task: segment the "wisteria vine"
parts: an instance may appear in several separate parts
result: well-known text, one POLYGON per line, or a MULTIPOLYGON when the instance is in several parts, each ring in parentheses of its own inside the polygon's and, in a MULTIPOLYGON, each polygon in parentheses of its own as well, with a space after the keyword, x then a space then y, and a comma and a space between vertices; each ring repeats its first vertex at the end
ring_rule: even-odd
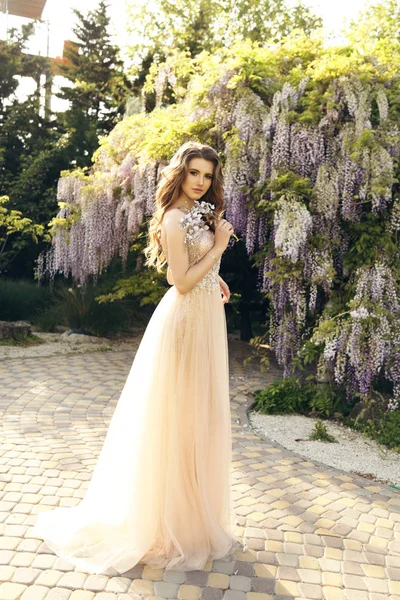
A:
MULTIPOLYGON (((287 82, 274 94, 269 106, 251 87, 229 85, 236 69, 226 71, 208 91, 208 104, 199 108, 199 118, 213 118, 216 130, 218 150, 224 154, 226 217, 243 237, 249 256, 259 252, 263 257, 259 270, 259 289, 270 297, 272 306, 269 340, 286 376, 302 345, 308 317, 318 319, 311 340, 322 347, 318 365, 319 373, 328 368, 333 381, 346 387, 348 394, 370 394, 376 376, 383 375, 393 383, 394 398, 390 408, 397 409, 400 400, 400 316, 396 260, 376 261, 351 273, 346 260, 351 250, 350 232, 368 213, 385 220, 387 233, 396 237, 400 228, 400 200, 394 193, 396 162, 400 152, 400 131, 391 120, 385 87, 367 85, 355 77, 340 77, 330 85, 331 100, 321 111, 319 122, 306 122, 292 117, 301 113, 301 100, 307 97, 309 78, 305 77, 296 87, 287 82), (352 282, 355 292, 347 311, 339 318, 323 313, 338 280, 352 282), (277 191, 275 184, 287 172, 309 183, 311 195, 294 190, 277 191)), ((126 260, 131 239, 137 234, 144 218, 152 214, 157 176, 162 161, 140 161, 131 150, 123 154, 102 152, 89 178, 76 171, 65 174, 58 182, 59 212, 53 223, 53 238, 50 250, 40 256, 37 269, 39 279, 61 273, 82 285, 91 277, 96 278, 116 255, 126 260)), ((163 71, 156 81, 161 89, 167 79, 174 86, 173 73, 163 71)))

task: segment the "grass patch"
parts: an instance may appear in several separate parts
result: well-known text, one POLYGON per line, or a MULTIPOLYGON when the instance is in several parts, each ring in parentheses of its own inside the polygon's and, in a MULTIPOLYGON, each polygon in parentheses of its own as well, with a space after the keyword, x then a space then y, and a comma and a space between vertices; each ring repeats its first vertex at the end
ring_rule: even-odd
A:
POLYGON ((0 341, 0 346, 8 346, 27 347, 42 344, 47 342, 39 337, 33 334, 29 335, 19 335, 15 338, 6 338, 0 341))

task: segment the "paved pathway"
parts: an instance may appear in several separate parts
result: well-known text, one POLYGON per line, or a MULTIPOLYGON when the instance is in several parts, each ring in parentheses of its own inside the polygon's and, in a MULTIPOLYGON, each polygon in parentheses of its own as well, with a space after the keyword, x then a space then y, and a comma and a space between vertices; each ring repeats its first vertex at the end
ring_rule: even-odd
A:
POLYGON ((0 409, 3 416, 0 445, 0 600, 129 600, 139 595, 149 598, 179 598, 184 600, 284 600, 304 598, 311 600, 400 600, 400 494, 392 488, 309 461, 255 435, 246 421, 246 407, 250 404, 249 391, 263 387, 271 377, 250 366, 243 368, 242 360, 248 353, 248 344, 229 340, 233 439, 233 465, 235 510, 238 518, 237 537, 246 545, 236 551, 235 560, 211 560, 203 571, 179 572, 165 571, 140 564, 121 576, 89 575, 79 571, 49 551, 44 542, 29 535, 37 513, 49 506, 69 506, 77 504, 84 495, 110 420, 133 359, 134 351, 5 360, 0 365, 0 409))

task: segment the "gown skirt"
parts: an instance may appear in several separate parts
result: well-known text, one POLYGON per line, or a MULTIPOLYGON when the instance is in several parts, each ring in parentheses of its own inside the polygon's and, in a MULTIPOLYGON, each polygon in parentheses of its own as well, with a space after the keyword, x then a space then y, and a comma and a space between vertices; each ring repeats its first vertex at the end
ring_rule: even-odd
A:
POLYGON ((59 507, 40 512, 32 530, 33 537, 41 538, 52 551, 83 571, 99 574, 110 568, 122 574, 140 562, 160 568, 188 571, 204 569, 207 561, 231 555, 240 545, 236 537, 232 494, 231 463, 232 452, 227 333, 225 312, 220 290, 215 286, 198 287, 185 294, 179 293, 175 286, 169 288, 155 309, 145 330, 126 381, 111 419, 101 451, 84 497, 78 505, 71 507, 59 507))

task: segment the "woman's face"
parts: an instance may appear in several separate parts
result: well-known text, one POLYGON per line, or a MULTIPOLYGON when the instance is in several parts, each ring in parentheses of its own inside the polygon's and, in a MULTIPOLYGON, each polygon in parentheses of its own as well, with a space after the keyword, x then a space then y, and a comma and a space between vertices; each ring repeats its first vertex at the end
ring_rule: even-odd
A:
POLYGON ((181 186, 182 193, 192 200, 199 200, 207 191, 210 187, 212 183, 214 164, 210 161, 200 158, 194 158, 189 161, 187 176, 181 186))

